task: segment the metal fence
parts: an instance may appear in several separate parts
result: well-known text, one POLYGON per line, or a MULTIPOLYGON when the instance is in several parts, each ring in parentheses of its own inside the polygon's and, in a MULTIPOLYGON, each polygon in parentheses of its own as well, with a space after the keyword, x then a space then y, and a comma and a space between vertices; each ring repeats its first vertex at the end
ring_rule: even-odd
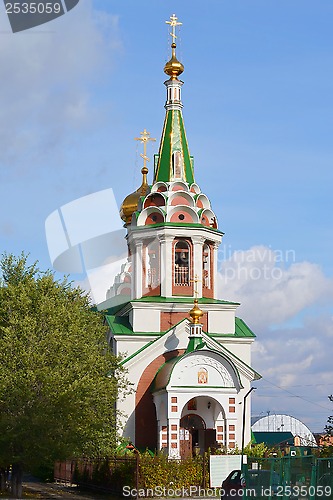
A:
MULTIPOLYGON (((317 500, 333 499, 333 458, 325 458, 321 459, 313 456, 285 456, 274 458, 257 458, 249 457, 245 470, 248 487, 255 486, 256 496, 261 498, 276 497, 286 500, 292 499, 317 500)), ((250 492, 248 496, 252 496, 250 492)))
MULTIPOLYGON (((319 458, 312 456, 285 456, 281 457, 258 458, 248 457, 247 463, 244 467, 244 472, 246 479, 246 486, 243 497, 263 500, 333 500, 333 458, 319 458)), ((140 454, 133 456, 115 457, 97 460, 83 459, 74 461, 56 462, 54 470, 54 480, 71 484, 77 484, 82 487, 106 492, 117 495, 122 493, 124 484, 137 489, 145 486, 145 478, 141 477, 140 454)), ((201 468, 202 466, 203 487, 209 486, 209 468, 205 466, 206 461, 202 459, 201 468)), ((159 468, 163 468, 162 464, 155 464, 159 468)))

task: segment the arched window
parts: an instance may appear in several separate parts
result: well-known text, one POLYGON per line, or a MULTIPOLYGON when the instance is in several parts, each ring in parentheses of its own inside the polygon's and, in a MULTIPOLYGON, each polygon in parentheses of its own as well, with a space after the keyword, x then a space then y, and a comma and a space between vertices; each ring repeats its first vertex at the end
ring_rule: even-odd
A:
POLYGON ((174 256, 174 285, 179 286, 190 286, 190 248, 188 243, 184 240, 181 240, 176 243, 175 247, 174 256))
POLYGON ((203 264, 203 287, 209 289, 210 289, 211 285, 210 280, 211 271, 210 273, 210 260, 211 262, 210 253, 210 248, 208 244, 204 244, 203 247, 203 254, 202 258, 203 264))

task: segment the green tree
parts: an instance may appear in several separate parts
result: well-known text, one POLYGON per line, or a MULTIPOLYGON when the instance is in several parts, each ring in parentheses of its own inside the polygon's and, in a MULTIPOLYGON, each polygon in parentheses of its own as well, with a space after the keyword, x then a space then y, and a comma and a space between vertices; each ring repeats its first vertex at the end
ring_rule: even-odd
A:
POLYGON ((112 451, 116 444, 116 424, 115 403, 119 394, 127 384, 119 366, 119 360, 110 352, 106 339, 106 328, 99 313, 93 312, 87 296, 78 288, 73 288, 67 280, 57 281, 50 271, 41 272, 36 264, 28 265, 27 258, 23 253, 20 257, 5 254, 0 261, 1 280, 0 291, 0 467, 5 468, 12 464, 12 494, 16 497, 22 496, 22 473, 40 465, 52 465, 56 459, 63 459, 81 456, 104 456, 112 451))

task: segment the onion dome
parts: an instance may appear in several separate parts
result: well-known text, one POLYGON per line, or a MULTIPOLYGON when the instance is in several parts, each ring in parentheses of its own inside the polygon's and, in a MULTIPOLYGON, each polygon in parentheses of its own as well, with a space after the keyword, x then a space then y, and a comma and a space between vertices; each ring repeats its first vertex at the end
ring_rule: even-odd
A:
POLYGON ((142 182, 141 186, 134 192, 128 195, 124 200, 121 206, 120 211, 120 215, 121 219, 126 223, 124 224, 130 224, 133 213, 138 209, 139 202, 141 197, 145 196, 149 193, 150 189, 149 184, 148 186, 147 180, 148 168, 144 166, 141 170, 142 176, 143 174, 142 182))
POLYGON ((171 77, 172 80, 177 79, 178 76, 183 73, 184 69, 184 67, 182 63, 176 58, 176 44, 174 43, 173 42, 171 46, 172 50, 172 56, 170 60, 165 64, 164 71, 167 75, 171 77))
POLYGON ((198 301, 199 300, 195 299, 193 308, 190 310, 189 315, 191 316, 193 325, 194 324, 199 324, 199 321, 201 317, 202 317, 204 313, 203 312, 198 306, 198 301))

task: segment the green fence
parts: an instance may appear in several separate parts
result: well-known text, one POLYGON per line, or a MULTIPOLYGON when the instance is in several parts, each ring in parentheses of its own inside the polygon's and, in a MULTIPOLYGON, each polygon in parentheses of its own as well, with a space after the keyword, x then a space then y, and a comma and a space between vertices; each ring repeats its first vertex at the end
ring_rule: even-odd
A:
POLYGON ((320 459, 313 456, 292 456, 288 455, 283 457, 259 458, 248 457, 248 462, 244 469, 246 480, 246 495, 248 498, 253 497, 265 499, 270 498, 285 500, 293 499, 306 500, 318 500, 333 499, 333 458, 320 459))

